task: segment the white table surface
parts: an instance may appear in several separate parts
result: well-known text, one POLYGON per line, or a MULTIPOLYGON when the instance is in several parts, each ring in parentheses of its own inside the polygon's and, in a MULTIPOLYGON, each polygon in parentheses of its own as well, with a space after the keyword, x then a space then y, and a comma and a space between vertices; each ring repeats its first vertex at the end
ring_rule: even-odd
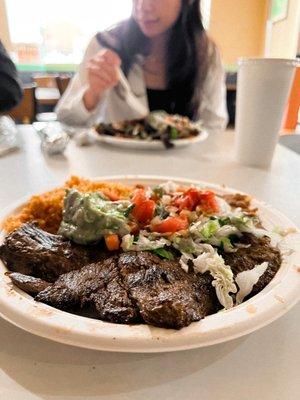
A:
MULTIPOLYGON (((76 399, 114 399, 231 400, 295 400, 300 398, 299 370, 300 354, 299 304, 284 316, 263 329, 237 340, 205 348, 174 353, 156 354, 127 354, 90 351, 59 344, 37 337, 0 320, 0 399, 10 400, 57 399, 61 400, 76 399)), ((46 157, 40 154, 38 137, 30 127, 19 127, 24 145, 22 150, 0 158, 0 208, 4 207, 23 196, 39 192, 61 183, 72 174, 90 177, 115 174, 151 174, 183 177, 221 183, 249 193, 270 203, 284 213, 300 226, 299 200, 300 196, 300 156, 281 146, 277 148, 272 168, 267 171, 239 166, 233 160, 233 132, 228 132, 211 138, 205 143, 189 148, 158 152, 132 151, 97 145, 81 149, 71 142, 64 156, 46 157)))

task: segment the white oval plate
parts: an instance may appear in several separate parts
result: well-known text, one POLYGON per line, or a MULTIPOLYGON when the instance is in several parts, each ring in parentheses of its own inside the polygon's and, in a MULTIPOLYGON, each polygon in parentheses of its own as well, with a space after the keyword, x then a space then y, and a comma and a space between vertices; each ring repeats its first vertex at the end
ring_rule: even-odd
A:
MULTIPOLYGON (((95 141, 99 143, 105 143, 107 144, 125 148, 147 150, 159 150, 166 149, 162 141, 158 140, 149 141, 145 140, 130 139, 111 136, 107 135, 103 135, 98 133, 93 129, 90 130, 91 134, 95 141)), ((172 142, 175 147, 184 147, 190 145, 199 143, 204 141, 207 139, 208 135, 207 131, 201 131, 199 135, 190 138, 173 140, 172 142)))
MULTIPOLYGON (((63 343, 86 348, 111 351, 134 352, 155 352, 174 351, 206 346, 230 340, 252 332, 268 324, 285 313, 299 300, 300 290, 300 234, 298 230, 289 235, 285 239, 285 248, 295 249, 294 253, 285 256, 281 268, 268 286, 260 293, 244 303, 231 309, 217 313, 178 331, 159 328, 146 325, 120 325, 82 317, 71 314, 34 301, 32 297, 12 285, 8 277, 4 275, 6 268, 0 260, 0 312, 2 317, 17 326, 37 335, 63 343)), ((209 187, 220 193, 233 193, 238 191, 203 182, 163 177, 131 176, 114 176, 96 179, 102 181, 117 181, 126 184, 142 183, 149 185, 154 185, 171 179, 180 184, 194 184, 209 187)), ((259 207, 259 214, 266 228, 271 229, 275 226, 280 226, 285 229, 296 227, 289 219, 263 202, 253 200, 253 206, 259 207)), ((0 216, 0 220, 16 212, 25 200, 5 210, 0 216)))

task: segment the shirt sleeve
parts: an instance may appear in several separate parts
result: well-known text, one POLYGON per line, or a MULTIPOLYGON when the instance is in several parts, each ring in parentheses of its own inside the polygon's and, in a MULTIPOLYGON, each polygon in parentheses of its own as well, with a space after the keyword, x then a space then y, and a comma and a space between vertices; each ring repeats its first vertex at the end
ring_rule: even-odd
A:
POLYGON ((207 74, 203 84, 200 107, 199 106, 198 116, 204 127, 206 129, 210 132, 218 132, 226 129, 228 121, 228 117, 226 99, 226 76, 219 52, 215 46, 213 46, 211 61, 207 74))
POLYGON ((0 41, 0 110, 1 112, 10 110, 18 104, 22 98, 22 91, 20 82, 18 78, 17 72, 15 66, 9 57, 4 47, 0 41))
POLYGON ((82 61, 77 72, 72 79, 68 87, 57 105, 55 110, 59 121, 72 125, 91 126, 95 121, 99 113, 100 102, 96 108, 92 111, 87 110, 83 102, 83 96, 88 86, 87 80, 86 67, 88 62, 101 48, 96 38, 94 37, 89 44, 82 61))

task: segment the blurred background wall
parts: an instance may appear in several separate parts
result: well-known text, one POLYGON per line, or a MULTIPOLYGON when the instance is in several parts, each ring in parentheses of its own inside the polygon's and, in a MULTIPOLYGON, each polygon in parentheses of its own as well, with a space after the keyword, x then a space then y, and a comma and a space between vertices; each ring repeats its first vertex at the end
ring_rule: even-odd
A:
POLYGON ((211 5, 209 31, 211 36, 220 48, 223 58, 225 64, 232 65, 236 63, 238 57, 253 57, 262 56, 264 51, 265 29, 266 23, 268 16, 269 4, 269 0, 212 0, 211 5))
POLYGON ((5 0, 0 0, 0 38, 3 43, 8 50, 9 51, 13 50, 12 49, 9 32, 9 28, 8 24, 7 15, 6 9, 5 0))
POLYGON ((286 57, 290 58, 295 56, 297 52, 299 37, 300 13, 300 0, 289 0, 287 16, 286 18, 280 21, 275 22, 272 26, 271 31, 272 29, 269 51, 269 56, 276 57, 286 57))
POLYGON ((218 45, 222 53, 225 65, 234 65, 239 57, 259 57, 263 56, 288 58, 292 58, 296 56, 299 37, 300 15, 300 0, 283 0, 282 5, 286 4, 287 10, 286 17, 276 21, 272 21, 272 0, 212 0, 211 5, 209 31, 212 37, 218 45))

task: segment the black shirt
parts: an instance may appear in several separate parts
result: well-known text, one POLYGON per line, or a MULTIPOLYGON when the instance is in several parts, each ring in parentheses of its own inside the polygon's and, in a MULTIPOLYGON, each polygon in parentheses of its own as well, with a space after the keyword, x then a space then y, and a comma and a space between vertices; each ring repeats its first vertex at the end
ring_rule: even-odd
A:
POLYGON ((22 98, 22 92, 18 78, 17 73, 15 66, 9 57, 4 47, 0 40, 0 112, 7 111, 11 109, 17 105, 22 98))
POLYGON ((147 88, 147 94, 149 107, 150 111, 163 110, 171 114, 177 114, 185 116, 192 117, 187 114, 186 104, 184 102, 182 94, 178 91, 170 89, 160 90, 147 88))

